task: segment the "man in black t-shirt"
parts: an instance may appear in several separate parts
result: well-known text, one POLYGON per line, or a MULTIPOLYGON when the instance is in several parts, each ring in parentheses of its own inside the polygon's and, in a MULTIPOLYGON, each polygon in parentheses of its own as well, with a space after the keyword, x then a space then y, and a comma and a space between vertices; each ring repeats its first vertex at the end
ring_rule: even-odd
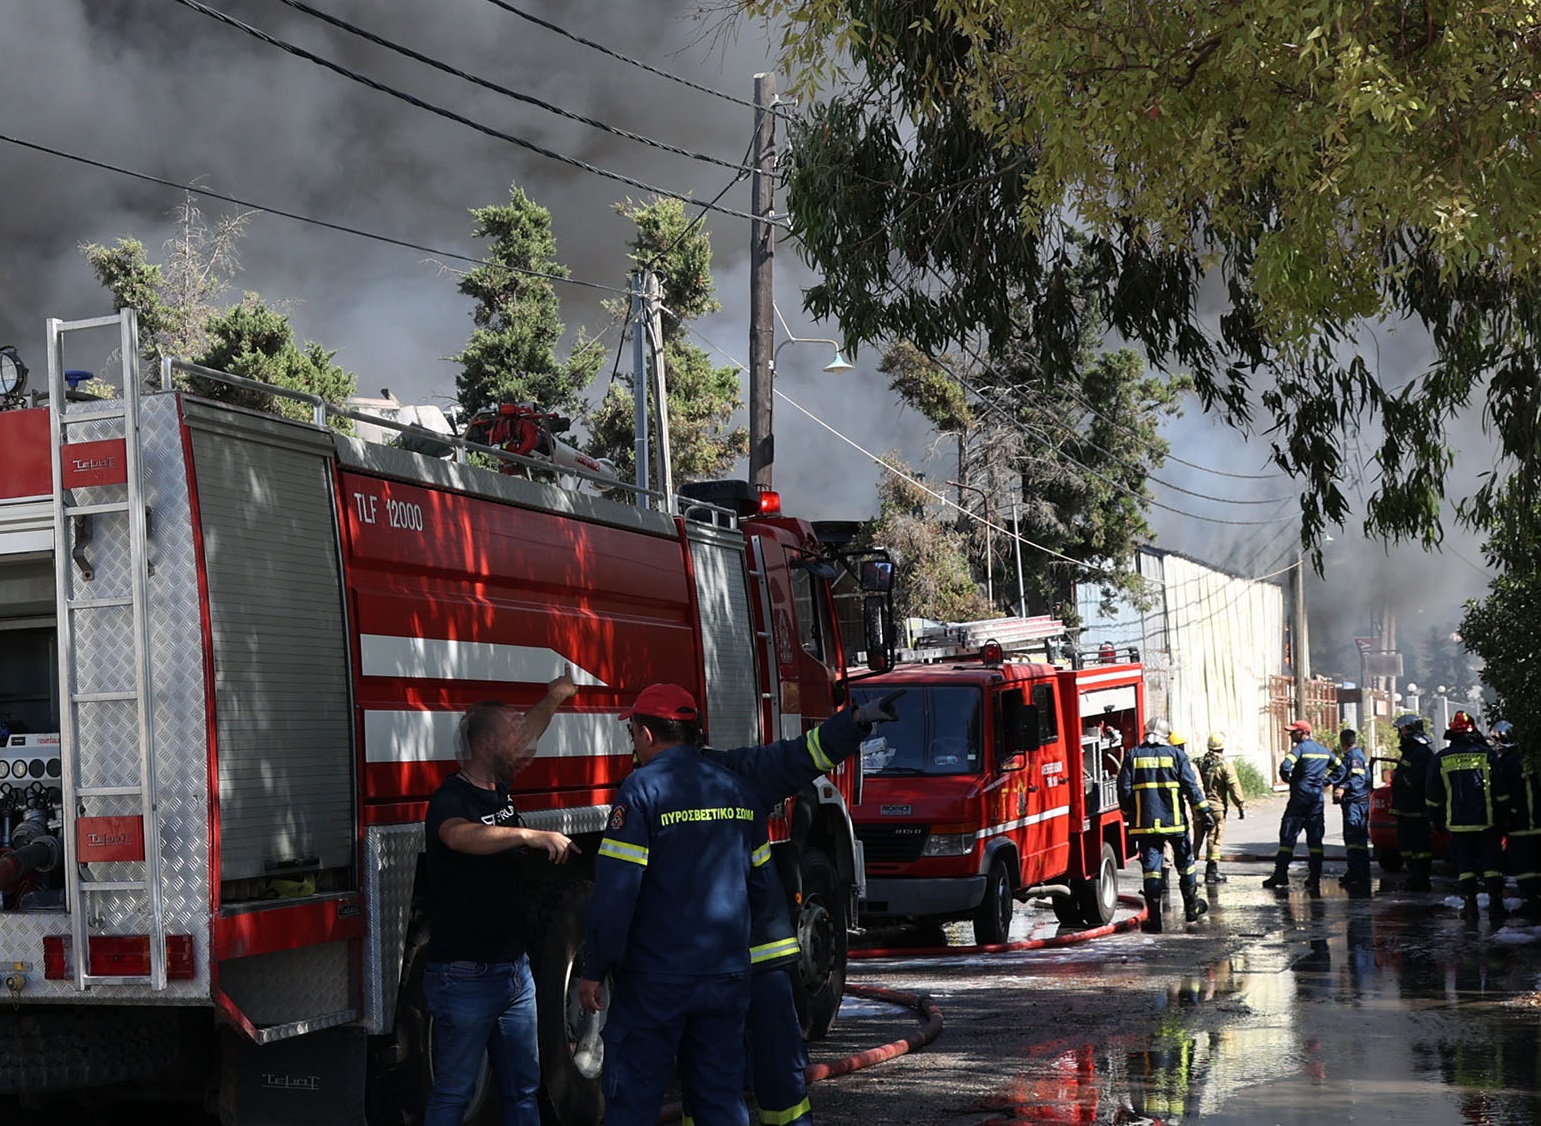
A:
POLYGON ((527 912, 520 875, 519 850, 540 849, 555 863, 564 862, 578 850, 565 834, 523 828, 507 784, 530 757, 557 708, 577 691, 574 681, 566 673, 549 682, 546 697, 523 717, 496 700, 476 705, 466 711, 457 736, 460 772, 446 779, 431 797, 425 826, 430 932, 424 990, 433 1025, 434 1080, 425 1111, 424 1126, 460 1126, 473 1093, 484 1050, 490 1057, 503 1102, 502 1122, 524 1126, 541 1126, 536 1094, 540 1083, 534 985, 526 953, 524 922, 527 912))

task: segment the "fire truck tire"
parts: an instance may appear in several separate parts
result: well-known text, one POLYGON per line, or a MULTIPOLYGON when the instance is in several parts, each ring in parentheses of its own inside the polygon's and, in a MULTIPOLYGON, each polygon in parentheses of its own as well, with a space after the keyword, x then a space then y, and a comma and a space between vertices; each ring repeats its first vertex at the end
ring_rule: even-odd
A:
POLYGON ((802 849, 800 867, 803 901, 796 917, 801 956, 798 972, 793 974, 794 997, 806 1040, 815 1041, 825 1038, 832 1028, 844 993, 848 945, 847 893, 830 858, 818 848, 802 849))
POLYGON ((973 917, 973 927, 976 945, 996 945, 1007 941, 1014 910, 1013 885, 1011 870, 1004 855, 996 854, 987 872, 984 896, 973 917))
POLYGON ((603 1117, 604 1102, 597 1074, 585 1074, 574 1058, 587 1019, 578 1000, 579 961, 592 885, 587 881, 557 883, 541 901, 531 957, 538 1005, 538 1033, 546 1108, 558 1126, 595 1126, 603 1117))
POLYGON ((1118 878, 1119 866, 1116 852, 1111 844, 1104 841, 1096 876, 1090 880, 1079 881, 1072 886, 1073 897, 1079 908, 1083 923, 1093 927, 1106 926, 1112 922, 1118 905, 1118 878))

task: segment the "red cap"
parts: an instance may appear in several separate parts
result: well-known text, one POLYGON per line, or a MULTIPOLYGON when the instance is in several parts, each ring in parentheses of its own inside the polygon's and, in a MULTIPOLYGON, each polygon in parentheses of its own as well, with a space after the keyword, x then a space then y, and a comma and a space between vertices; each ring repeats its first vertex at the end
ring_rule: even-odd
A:
POLYGON ((1310 735, 1313 729, 1311 724, 1305 720, 1296 720, 1287 725, 1286 731, 1298 731, 1305 735, 1310 735))
POLYGON ((628 721, 634 714, 667 720, 695 722, 698 718, 698 711, 694 697, 686 689, 674 684, 655 683, 644 688, 638 695, 631 708, 619 717, 621 721, 628 721))

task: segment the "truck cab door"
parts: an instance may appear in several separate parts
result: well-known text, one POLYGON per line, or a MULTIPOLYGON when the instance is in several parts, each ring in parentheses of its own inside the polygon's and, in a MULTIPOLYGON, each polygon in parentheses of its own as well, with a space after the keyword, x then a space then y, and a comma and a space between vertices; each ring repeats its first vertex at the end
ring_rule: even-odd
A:
POLYGON ((1019 746, 1025 747, 1025 767, 1017 772, 1022 800, 1023 879, 1038 882, 1050 880, 1066 871, 1069 855, 1070 812, 1072 792, 1063 733, 1060 729, 1056 687, 1052 680, 1024 686, 1023 695, 1027 706, 1021 710, 1025 725, 1034 724, 1034 730, 1022 730, 1017 738, 1019 746))

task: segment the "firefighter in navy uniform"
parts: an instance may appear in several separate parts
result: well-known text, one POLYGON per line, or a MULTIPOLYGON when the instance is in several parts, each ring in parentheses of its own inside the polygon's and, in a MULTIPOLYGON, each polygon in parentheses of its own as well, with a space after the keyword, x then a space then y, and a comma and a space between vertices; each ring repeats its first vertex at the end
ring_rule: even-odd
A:
POLYGON ((1397 847, 1408 868, 1408 877, 1404 885, 1406 891, 1430 891, 1433 854, 1426 791, 1428 771, 1434 752, 1430 739, 1424 732, 1422 719, 1413 713, 1404 713, 1393 721, 1399 735, 1399 758, 1391 779, 1391 811, 1395 818, 1397 847))
POLYGON ((1197 921, 1208 909, 1208 902, 1198 895, 1195 859, 1183 802, 1186 798, 1200 827, 1207 828, 1212 814, 1191 762, 1181 747, 1170 745, 1171 727, 1166 719, 1154 718, 1146 722, 1144 738, 1125 759, 1117 778, 1117 791, 1130 836, 1138 842, 1143 875, 1143 893, 1148 913, 1142 929, 1153 934, 1163 931, 1161 890, 1164 884, 1163 848, 1171 844, 1187 921, 1197 921))
POLYGON ((1498 750, 1498 771, 1501 789, 1509 796, 1503 819, 1507 840, 1507 869, 1514 877, 1523 902, 1521 913, 1529 920, 1541 923, 1541 773, 1515 740, 1512 723, 1502 719, 1492 727, 1493 741, 1498 750))
MULTIPOLYGON (((807 1051, 793 993, 792 973, 801 953, 786 896, 777 879, 776 891, 766 909, 754 918, 751 939, 751 996, 747 1022, 747 1075, 757 1103, 760 1121, 767 1126, 809 1126, 813 1120, 806 1082, 807 1051)), ((721 751, 706 746, 701 755, 744 779, 756 794, 756 810, 763 818, 777 805, 854 755, 876 724, 898 719, 894 704, 903 689, 841 711, 805 735, 768 745, 721 751)), ((685 1104, 687 1122, 695 1117, 693 1105, 685 1104)))
POLYGON ((1426 781, 1426 795, 1431 827, 1449 830, 1448 858, 1457 873, 1457 889, 1463 901, 1461 919, 1474 923, 1480 916, 1478 900, 1479 880, 1489 896, 1489 920, 1494 931, 1505 925, 1508 915, 1503 903, 1502 812, 1509 799, 1496 776, 1497 756, 1468 713, 1460 710, 1451 717, 1446 746, 1431 760, 1426 781))
POLYGON ((1305 830, 1308 849, 1308 873, 1305 887, 1308 895, 1320 895, 1320 880, 1324 858, 1323 843, 1325 834, 1324 789, 1341 779, 1341 765, 1327 747, 1311 738, 1312 726, 1307 720, 1297 719, 1286 727, 1293 745, 1280 764, 1280 775, 1290 786, 1290 795, 1280 822, 1279 841, 1274 873, 1263 882, 1264 888, 1283 889, 1289 888, 1288 869, 1300 831, 1305 830))
POLYGON ((751 918, 767 909, 776 893, 764 818, 755 810, 756 795, 745 781, 703 758, 697 747, 699 716, 692 694, 677 685, 657 684, 645 688, 625 715, 639 765, 620 785, 596 859, 593 895, 587 919, 579 997, 586 1012, 604 1008, 600 985, 608 974, 613 980, 603 1037, 605 1052, 602 1080, 606 1126, 656 1126, 667 1086, 678 1064, 681 1087, 702 1126, 748 1126, 743 1049, 750 994, 751 918))
POLYGON ((1340 806, 1342 813, 1342 827, 1347 859, 1347 870, 1341 882, 1352 898, 1368 897, 1371 893, 1369 842, 1369 802, 1372 783, 1367 761, 1354 729, 1345 728, 1340 734, 1340 753, 1341 777, 1332 790, 1334 803, 1340 806))

